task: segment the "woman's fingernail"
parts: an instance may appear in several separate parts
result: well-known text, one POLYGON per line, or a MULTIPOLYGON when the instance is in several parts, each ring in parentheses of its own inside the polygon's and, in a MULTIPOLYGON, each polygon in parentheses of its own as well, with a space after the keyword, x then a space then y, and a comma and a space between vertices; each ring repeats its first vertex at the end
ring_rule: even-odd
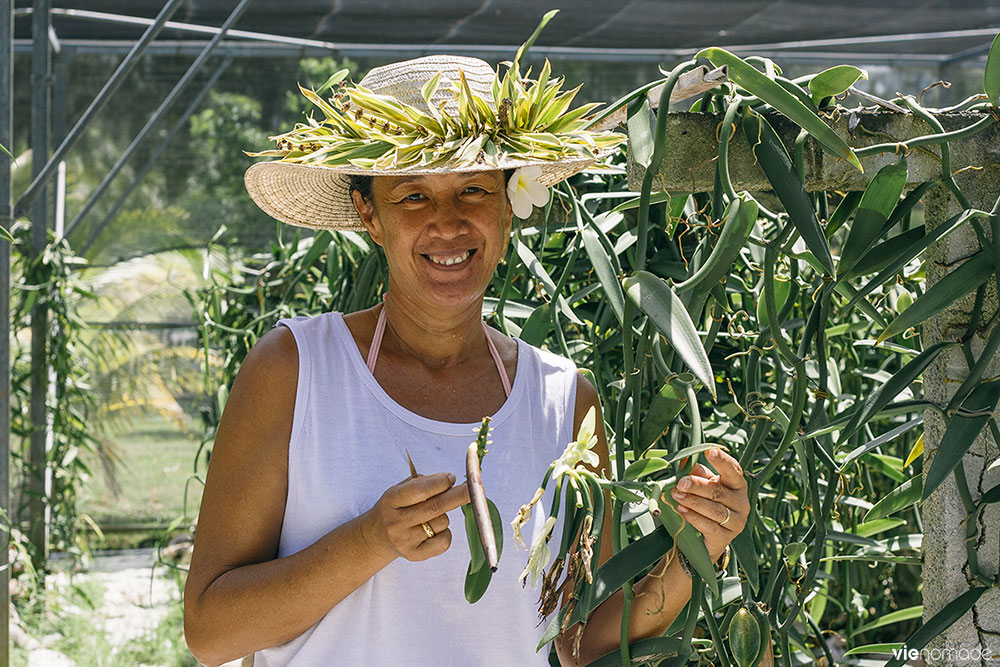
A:
POLYGON ((674 497, 678 499, 682 499, 686 497, 687 494, 675 490, 674 495, 674 497))
POLYGON ((684 477, 678 484, 678 488, 685 490, 689 489, 691 485, 690 479, 684 477))
POLYGON ((720 451, 716 448, 714 448, 709 451, 709 455, 714 458, 716 458, 720 455, 720 451))

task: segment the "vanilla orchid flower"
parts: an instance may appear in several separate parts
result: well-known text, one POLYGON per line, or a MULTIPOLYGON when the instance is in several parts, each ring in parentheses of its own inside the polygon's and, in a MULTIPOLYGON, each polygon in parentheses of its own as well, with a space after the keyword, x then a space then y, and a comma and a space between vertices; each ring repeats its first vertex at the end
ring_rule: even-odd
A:
POLYGON ((592 450, 598 441, 595 431, 596 427, 596 409, 591 406, 582 422, 576 440, 569 443, 560 457, 553 464, 552 478, 557 479, 571 471, 581 462, 596 468, 600 462, 598 454, 592 450))
POLYGON ((546 205, 549 200, 549 193, 547 188, 538 181, 542 174, 541 168, 537 166, 525 166, 517 169, 510 177, 507 187, 507 193, 514 213, 518 218, 526 219, 530 216, 533 206, 541 207, 546 205))
POLYGON ((549 516, 544 524, 541 532, 532 544, 527 565, 520 575, 519 580, 523 586, 528 576, 531 575, 531 586, 535 586, 539 577, 548 565, 551 557, 551 551, 548 544, 556 520, 554 516, 549 516))

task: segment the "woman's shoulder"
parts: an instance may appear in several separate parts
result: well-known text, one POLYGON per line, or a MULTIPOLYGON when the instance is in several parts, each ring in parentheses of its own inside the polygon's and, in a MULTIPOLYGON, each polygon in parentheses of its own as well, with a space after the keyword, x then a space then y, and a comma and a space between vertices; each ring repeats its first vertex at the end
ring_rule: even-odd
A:
POLYGON ((280 385, 290 385, 294 390, 299 358, 298 347, 294 334, 288 327, 276 326, 261 337, 252 347, 240 367, 240 375, 248 380, 280 385))
POLYGON ((578 368, 573 361, 565 357, 550 350, 535 346, 519 338, 513 338, 510 340, 515 341, 521 351, 525 352, 537 362, 543 368, 576 373, 578 368))

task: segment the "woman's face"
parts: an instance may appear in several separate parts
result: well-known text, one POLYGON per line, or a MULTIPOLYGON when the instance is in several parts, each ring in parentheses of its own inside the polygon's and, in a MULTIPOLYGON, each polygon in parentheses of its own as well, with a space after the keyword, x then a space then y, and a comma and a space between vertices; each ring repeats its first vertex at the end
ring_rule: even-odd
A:
POLYGON ((372 239, 385 250, 389 267, 390 288, 394 293, 405 292, 410 299, 434 307, 464 307, 482 297, 496 267, 506 250, 511 228, 512 210, 506 194, 506 184, 503 171, 481 172, 402 176, 382 176, 373 178, 372 201, 367 201, 356 191, 352 192, 356 208, 372 239))

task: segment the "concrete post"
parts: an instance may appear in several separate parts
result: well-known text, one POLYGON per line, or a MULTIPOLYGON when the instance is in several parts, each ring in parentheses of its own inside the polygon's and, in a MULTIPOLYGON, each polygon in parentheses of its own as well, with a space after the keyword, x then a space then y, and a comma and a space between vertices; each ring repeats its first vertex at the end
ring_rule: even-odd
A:
MULTIPOLYGON (((969 574, 965 538, 966 511, 958 492, 954 477, 950 476, 925 502, 922 509, 923 527, 923 618, 929 619, 951 601, 977 584, 969 574)), ((987 656, 1000 655, 1000 589, 994 588, 984 593, 973 608, 928 646, 926 664, 933 667, 955 664, 954 656, 962 649, 988 651, 987 656)), ((926 399, 945 406, 969 371, 962 351, 954 347, 943 352, 924 374, 923 393, 926 399)), ((1000 466, 988 471, 986 467, 1000 455, 988 429, 984 429, 963 459, 963 466, 972 500, 977 503, 984 492, 1000 483, 1000 466)), ((960 264, 951 264, 977 251, 980 245, 972 227, 965 226, 928 250, 927 284, 935 283, 960 264)), ((922 331, 925 347, 943 340, 953 340, 966 332, 974 301, 972 293, 925 324, 922 331)), ((983 170, 959 175, 959 185, 974 207, 989 211, 1000 193, 1000 164, 995 157, 983 170)), ((1000 528, 1000 504, 991 504, 980 516, 976 540, 980 570, 990 577, 997 571, 1000 528)), ((946 187, 938 185, 925 194, 925 223, 929 229, 938 226, 961 208, 946 187)), ((927 411, 924 420, 924 471, 928 470, 940 444, 946 426, 936 413, 927 411)), ((977 359, 990 333, 982 329, 998 309, 996 285, 992 279, 987 285, 983 311, 972 345, 977 359)), ((1000 355, 995 355, 983 378, 1000 376, 1000 355)))

